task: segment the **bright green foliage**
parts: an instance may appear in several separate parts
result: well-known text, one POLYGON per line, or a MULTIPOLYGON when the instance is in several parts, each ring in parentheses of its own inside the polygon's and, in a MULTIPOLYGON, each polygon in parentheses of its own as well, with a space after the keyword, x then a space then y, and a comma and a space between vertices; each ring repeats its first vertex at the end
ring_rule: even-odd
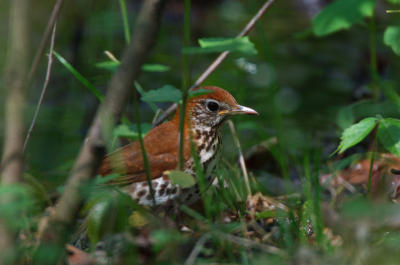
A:
POLYGON ((400 4, 400 0, 386 0, 389 2, 395 4, 400 4))
POLYGON ((363 140, 372 130, 375 126, 377 122, 377 118, 371 117, 367 118, 366 118, 344 130, 344 131, 341 137, 341 141, 339 146, 338 149, 339 153, 342 153, 349 148, 357 144, 363 140))
POLYGON ((394 52, 398 55, 400 55, 400 26, 388 26, 384 33, 384 43, 388 46, 392 48, 394 52))
POLYGON ((178 102, 181 100, 182 96, 182 92, 178 89, 175 87, 171 85, 164 85, 164 86, 160 88, 155 90, 151 90, 143 94, 141 99, 146 102, 178 102))
POLYGON ((332 3, 324 8, 312 21, 312 26, 314 34, 318 36, 322 36, 327 35, 340 30, 350 28, 353 24, 361 22, 365 17, 372 17, 375 5, 375 0, 337 0, 332 3))
POLYGON ((179 185, 180 187, 184 188, 188 188, 194 186, 196 183, 194 177, 191 175, 182 171, 177 170, 173 170, 168 172, 168 176, 169 176, 173 184, 179 185))
POLYGON ((400 157, 400 120, 388 118, 386 118, 381 121, 378 128, 378 137, 381 144, 388 150, 393 154, 400 157))
POLYGON ((188 54, 211 53, 227 51, 234 52, 239 52, 244 54, 251 55, 257 54, 257 50, 256 50, 254 45, 246 35, 245 37, 233 38, 205 38, 199 39, 199 43, 200 47, 189 47, 183 49, 183 53, 188 54))

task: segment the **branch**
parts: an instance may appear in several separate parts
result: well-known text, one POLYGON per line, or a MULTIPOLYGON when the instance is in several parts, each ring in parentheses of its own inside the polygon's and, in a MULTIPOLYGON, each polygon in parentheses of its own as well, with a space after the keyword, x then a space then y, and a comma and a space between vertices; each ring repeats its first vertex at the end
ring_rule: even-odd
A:
MULTIPOLYGON (((24 167, 23 149, 24 131, 24 114, 25 98, 26 78, 28 66, 29 36, 28 24, 29 12, 29 0, 12 0, 10 6, 9 41, 7 49, 7 55, 6 68, 4 72, 4 86, 8 91, 8 95, 5 101, 5 124, 4 147, 0 168, 1 185, 10 185, 22 182, 22 175, 24 167)), ((12 251, 16 249, 15 243, 17 231, 13 226, 12 222, 15 218, 19 218, 18 214, 15 216, 6 215, 6 213, 0 213, 0 264, 3 264, 3 258, 12 251)), ((12 194, 2 194, 0 204, 13 204, 17 198, 12 194)))
POLYGON ((104 101, 101 104, 90 128, 84 144, 74 165, 64 191, 55 207, 54 211, 48 218, 48 222, 39 232, 39 241, 42 246, 52 244, 63 245, 66 240, 68 226, 72 224, 84 201, 83 195, 79 192, 79 188, 93 177, 96 173, 104 154, 104 144, 101 135, 105 126, 110 126, 110 122, 117 121, 125 108, 134 81, 140 73, 141 67, 154 44, 157 36, 162 12, 166 0, 148 0, 144 2, 136 23, 135 31, 132 38, 132 41, 125 51, 119 68, 110 81, 104 101))
POLYGON ((29 85, 38 68, 39 62, 43 54, 53 28, 56 23, 59 14, 64 1, 65 0, 57 0, 54 7, 48 23, 45 31, 42 38, 39 48, 36 53, 28 76, 28 83, 29 85))
MULTIPOLYGON (((192 90, 200 85, 209 77, 211 73, 215 71, 217 68, 225 59, 230 53, 229 51, 225 51, 220 54, 208 67, 201 75, 191 87, 190 90, 192 90)), ((255 25, 261 18, 266 12, 270 6, 275 0, 267 0, 264 4, 246 25, 242 30, 236 37, 241 37, 245 36, 253 29, 255 25)), ((177 104, 173 104, 161 115, 160 115, 159 119, 154 122, 153 125, 156 126, 160 124, 170 116, 177 108, 177 104)))
POLYGON ((47 90, 50 79, 51 72, 53 60, 53 53, 55 40, 56 30, 56 22, 53 27, 53 30, 50 43, 50 47, 49 56, 46 75, 43 87, 34 115, 23 145, 23 152, 25 152, 26 147, 29 140, 38 116, 44 97, 45 94, 47 90))

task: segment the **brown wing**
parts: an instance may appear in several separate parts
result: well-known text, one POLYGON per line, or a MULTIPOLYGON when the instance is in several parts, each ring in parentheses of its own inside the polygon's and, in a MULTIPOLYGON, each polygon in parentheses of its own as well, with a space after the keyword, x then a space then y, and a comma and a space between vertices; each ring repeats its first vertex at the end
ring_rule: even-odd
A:
MULTIPOLYGON (((167 170, 172 170, 176 168, 178 164, 178 130, 176 124, 172 122, 166 122, 154 128, 148 133, 144 139, 145 148, 151 171, 151 177, 154 179, 162 176, 163 172, 167 170)), ((142 153, 139 142, 137 141, 123 147, 108 155, 103 161, 98 174, 105 175, 118 172, 121 176, 112 181, 113 184, 127 184, 146 180, 146 176, 142 153)), ((185 145, 185 151, 189 149, 185 145)))

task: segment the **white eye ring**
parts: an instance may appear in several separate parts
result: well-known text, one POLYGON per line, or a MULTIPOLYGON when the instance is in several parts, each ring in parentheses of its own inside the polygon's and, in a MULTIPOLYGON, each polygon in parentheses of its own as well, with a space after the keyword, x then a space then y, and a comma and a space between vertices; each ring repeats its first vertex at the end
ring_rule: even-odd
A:
POLYGON ((220 108, 220 106, 218 102, 214 100, 210 100, 206 102, 206 106, 207 110, 209 110, 211 112, 217 112, 220 108))

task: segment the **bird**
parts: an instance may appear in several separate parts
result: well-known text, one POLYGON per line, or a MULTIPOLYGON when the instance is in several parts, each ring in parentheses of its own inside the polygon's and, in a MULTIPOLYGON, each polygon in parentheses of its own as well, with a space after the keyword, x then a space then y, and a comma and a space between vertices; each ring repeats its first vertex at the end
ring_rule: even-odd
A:
MULTIPOLYGON (((140 142, 136 141, 128 144, 107 155, 101 163, 98 173, 103 176, 118 173, 117 177, 110 182, 112 184, 121 186, 122 191, 129 195, 141 205, 146 206, 158 206, 178 201, 189 205, 194 203, 201 198, 198 184, 188 188, 183 188, 173 183, 168 175, 169 171, 177 169, 179 158, 179 116, 180 109, 178 108, 173 118, 151 129, 144 137, 143 141, 151 173, 151 183, 154 193, 152 195, 149 187, 141 149, 140 142)), ((218 160, 221 143, 221 136, 220 132, 221 126, 228 117, 239 114, 259 115, 254 109, 239 105, 235 99, 228 91, 216 86, 197 87, 195 90, 202 89, 203 93, 188 99, 185 111, 183 150, 183 171, 193 176, 197 180, 194 160, 191 149, 191 141, 194 145, 197 155, 208 183, 212 182, 212 172, 218 160)))

